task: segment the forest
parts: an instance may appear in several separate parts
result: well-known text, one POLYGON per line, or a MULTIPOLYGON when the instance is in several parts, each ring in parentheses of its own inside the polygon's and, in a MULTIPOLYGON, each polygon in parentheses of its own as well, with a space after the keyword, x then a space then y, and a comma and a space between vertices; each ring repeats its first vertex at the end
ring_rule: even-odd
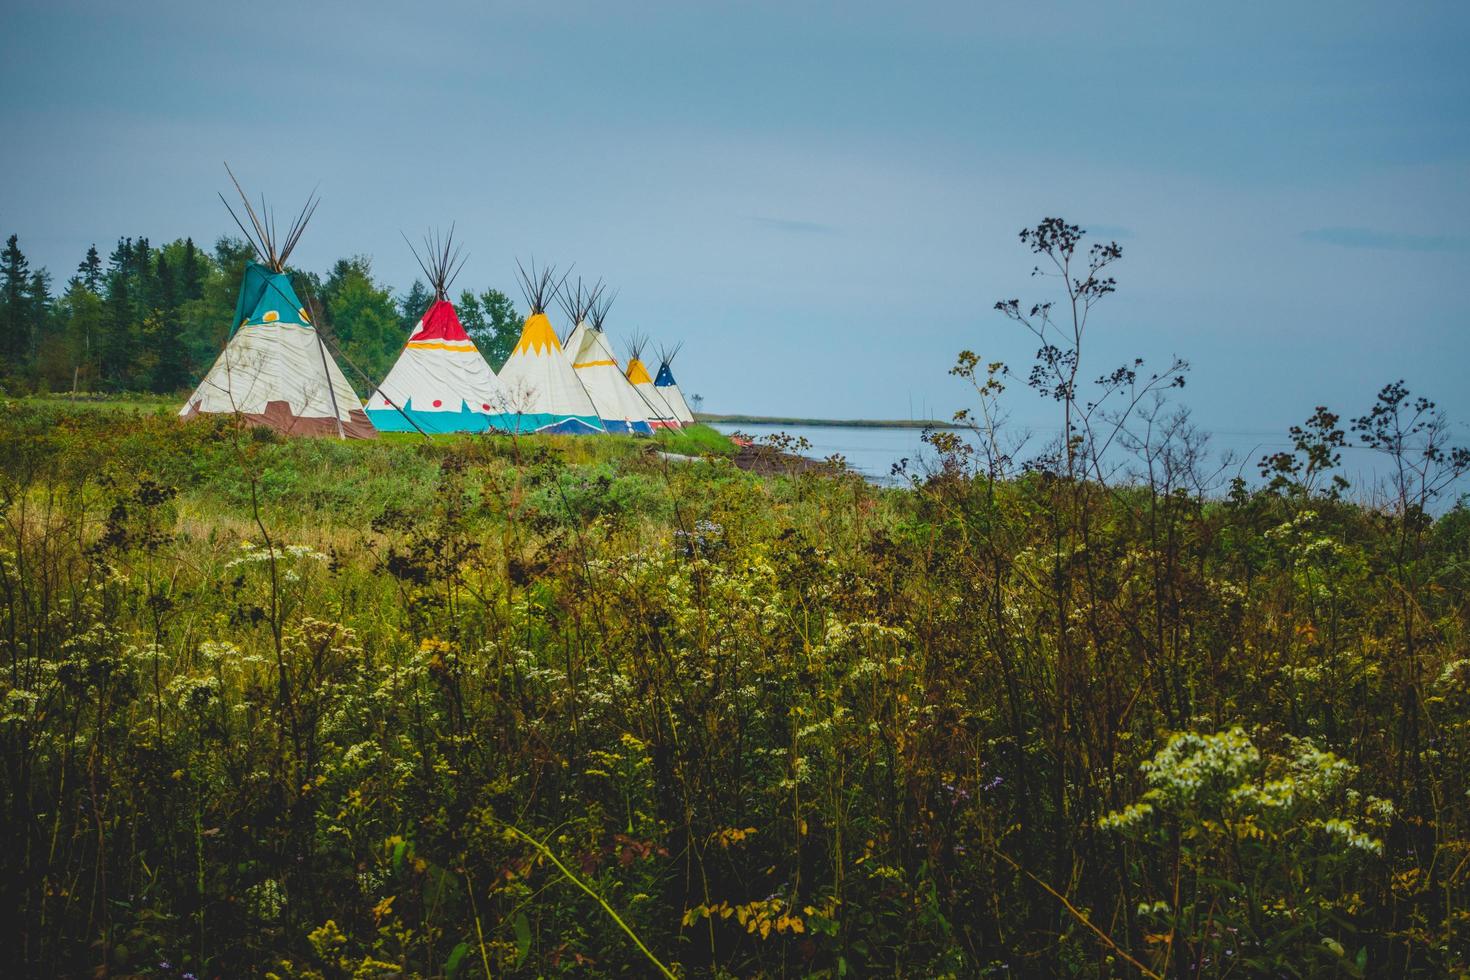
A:
MULTIPOLYGON (((993 315, 1037 338, 1036 362, 1016 370, 964 350, 952 370, 972 391, 953 428, 928 433, 933 459, 901 468, 901 486, 875 486, 833 460, 806 466, 772 442, 764 474, 738 469, 724 440, 706 428, 635 438, 515 437, 290 440, 225 418, 177 420, 175 402, 9 397, 0 419, 0 758, 3 763, 0 971, 30 976, 297 977, 701 976, 1442 977, 1470 972, 1470 508, 1459 494, 1470 456, 1435 403, 1393 380, 1348 411, 1319 407, 1247 483, 1222 468, 1180 400, 1189 364, 1099 366, 1091 355, 1122 250, 1051 218, 1021 233, 1024 262, 1057 271, 1034 301, 1001 300, 993 315), (1021 397, 1050 405, 1066 438, 1032 446, 1004 420, 1021 397), (1340 462, 1348 444, 1380 455, 1381 486, 1348 487, 1340 462)), ((227 287, 228 250, 204 261, 185 244, 162 249, 181 332, 227 287)), ((45 315, 75 325, 74 302, 93 308, 99 347, 120 288, 135 318, 134 274, 120 258, 95 287, 77 281, 45 315)), ((351 262, 314 289, 346 347, 354 294, 385 318, 402 316, 351 262)), ((130 354, 86 361, 125 387, 159 366, 130 354)))
MULTIPOLYGON (((15 394, 30 392, 100 392, 183 393, 199 380, 225 346, 243 268, 253 255, 245 239, 222 236, 211 250, 200 249, 189 237, 155 247, 147 237, 121 238, 105 262, 94 244, 59 293, 48 270, 32 269, 14 233, 0 252, 0 389, 15 394)), ((290 272, 329 344, 354 366, 344 370, 362 396, 387 373, 412 328, 433 297, 421 280, 400 296, 375 278, 368 257, 355 256, 335 261, 326 276, 294 269, 290 272)), ((456 305, 462 324, 496 370, 512 350, 523 319, 506 293, 494 289, 462 290, 456 305)))

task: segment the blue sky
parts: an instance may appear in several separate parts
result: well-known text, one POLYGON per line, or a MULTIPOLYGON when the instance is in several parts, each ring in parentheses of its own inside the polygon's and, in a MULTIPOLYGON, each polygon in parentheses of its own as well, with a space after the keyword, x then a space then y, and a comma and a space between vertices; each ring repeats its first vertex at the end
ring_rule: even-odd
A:
MULTIPOLYGON (((1470 290, 1470 8, 1454 3, 1013 4, 677 3, 273 4, 142 3, 124 6, 6 1, 0 13, 0 231, 19 233, 30 258, 64 279, 93 240, 105 251, 121 234, 209 241, 233 229, 215 194, 227 186, 221 160, 287 211, 319 184, 323 202, 294 259, 319 270, 342 254, 369 254, 379 277, 403 291, 417 270, 400 237, 454 221, 471 254, 460 284, 511 289, 514 256, 566 263, 621 290, 608 327, 686 341, 679 379, 714 411, 880 417, 949 413, 967 400, 947 370, 962 347, 1024 367, 1035 345, 990 309, 996 298, 1039 296, 1016 231, 1054 214, 1118 239, 1120 292, 1099 310, 1090 357, 1098 374, 1134 353, 1158 363, 1177 353, 1195 365, 1184 398, 1207 429, 1279 433, 1323 402, 1356 415, 1383 382, 1401 377, 1448 408, 1470 440, 1470 290)), ((1017 386, 1012 407, 1017 422, 1044 426, 1051 414, 1017 386)))

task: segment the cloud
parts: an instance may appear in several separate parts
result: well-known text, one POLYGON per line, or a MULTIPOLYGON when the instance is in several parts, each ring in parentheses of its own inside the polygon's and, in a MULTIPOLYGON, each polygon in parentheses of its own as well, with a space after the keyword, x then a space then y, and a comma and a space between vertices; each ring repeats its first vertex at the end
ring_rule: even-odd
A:
POLYGON ((1303 231, 1300 236, 1306 241, 1346 248, 1403 251, 1432 252, 1457 252, 1470 251, 1470 238, 1462 236, 1405 234, 1358 227, 1330 227, 1303 231))
POLYGON ((836 226, 821 223, 763 216, 750 216, 751 222, 764 227, 795 234, 835 235, 841 233, 836 226))

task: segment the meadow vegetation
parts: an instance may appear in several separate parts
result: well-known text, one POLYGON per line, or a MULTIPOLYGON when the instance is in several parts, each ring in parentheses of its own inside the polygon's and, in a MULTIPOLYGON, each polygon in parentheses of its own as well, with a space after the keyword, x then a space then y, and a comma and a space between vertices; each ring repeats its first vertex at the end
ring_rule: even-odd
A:
MULTIPOLYGON (((601 976, 1446 976, 1470 971, 1470 510, 1445 498, 1470 460, 1441 443, 1436 411, 1392 384, 1346 429, 1326 410, 1293 432, 1294 450, 1265 460, 1259 486, 1221 479, 1186 418, 1162 401, 1183 371, 1103 375, 1101 395, 1078 395, 1081 341, 1056 343, 1057 308, 1007 307, 1050 343, 1030 378, 1069 417, 1074 437, 1022 458, 1000 420, 1009 371, 966 353, 955 370, 976 385, 970 440, 935 431, 936 465, 901 488, 879 488, 831 466, 757 477, 722 457, 672 463, 633 439, 292 440, 220 421, 21 400, 0 411, 0 754, 4 775, 0 887, 6 975, 366 977, 601 976), (1353 501, 1332 478, 1344 438, 1377 446, 1400 466, 1383 497, 1353 501)), ((1105 279, 1106 253, 1071 277, 1084 308, 1105 279)), ((664 447, 690 456, 720 440, 697 431, 664 447)))
POLYGON ((1298 972, 1440 974, 1466 968, 1470 663, 1465 634, 1470 512, 1456 507, 1435 520, 1268 489, 1210 500, 1184 486, 1108 490, 1034 473, 1003 482, 939 475, 906 492, 821 473, 757 479, 722 461, 670 465, 629 440, 288 441, 220 423, 12 402, 0 427, 0 632, 6 847, 0 855, 11 972, 306 976, 644 974, 654 968, 620 922, 664 965, 691 975, 981 974, 990 969, 1079 975, 1298 972), (1072 534, 1084 506, 1088 539, 1072 534))

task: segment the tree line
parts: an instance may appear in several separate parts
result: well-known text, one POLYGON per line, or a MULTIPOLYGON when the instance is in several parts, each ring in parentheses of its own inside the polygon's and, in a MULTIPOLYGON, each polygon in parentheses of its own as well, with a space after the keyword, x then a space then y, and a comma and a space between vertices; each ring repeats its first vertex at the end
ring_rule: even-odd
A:
MULTIPOLYGON (((254 251, 242 238, 223 236, 207 251, 187 237, 156 246, 146 236, 120 238, 105 260, 94 243, 59 292, 48 269, 32 267, 13 233, 0 254, 0 390, 11 393, 69 391, 180 393, 191 387, 208 369, 228 339, 239 282, 254 251)), ((433 294, 419 279, 402 295, 374 276, 369 256, 357 255, 336 260, 325 276, 292 267, 287 271, 329 345, 349 363, 345 373, 362 394, 388 373, 407 336, 432 299, 433 294)), ((518 338, 523 318, 506 292, 463 290, 456 303, 460 321, 487 359, 499 371, 518 338)))

